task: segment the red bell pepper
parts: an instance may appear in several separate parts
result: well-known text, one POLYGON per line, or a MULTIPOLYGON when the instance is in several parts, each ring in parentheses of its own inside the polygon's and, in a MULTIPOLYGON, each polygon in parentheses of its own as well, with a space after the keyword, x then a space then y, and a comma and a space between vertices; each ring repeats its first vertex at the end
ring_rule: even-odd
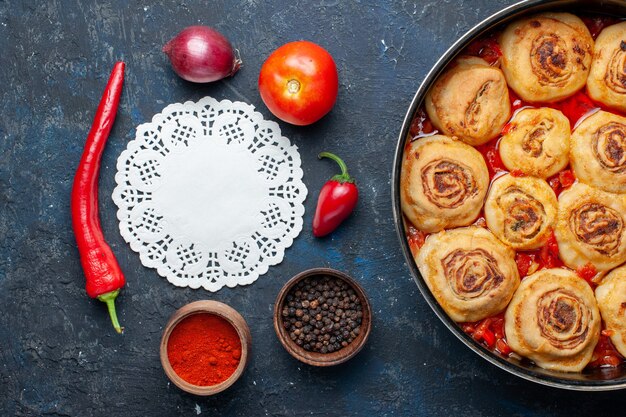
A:
POLYGON ((333 160, 340 166, 341 174, 334 175, 330 180, 325 183, 320 192, 318 199, 317 206, 313 221, 313 236, 320 237, 327 235, 337 228, 353 211, 358 201, 358 190, 353 178, 348 174, 347 167, 343 160, 331 153, 327 152, 323 152, 318 155, 320 159, 325 157, 333 160))

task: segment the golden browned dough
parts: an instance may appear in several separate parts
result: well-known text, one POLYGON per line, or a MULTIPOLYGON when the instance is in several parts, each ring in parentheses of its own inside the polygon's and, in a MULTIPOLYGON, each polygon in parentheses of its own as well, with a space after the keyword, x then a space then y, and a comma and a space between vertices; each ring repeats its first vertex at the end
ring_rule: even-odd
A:
POLYGON ((595 50, 590 72, 587 82, 587 89, 590 97, 593 99, 619 111, 626 112, 626 21, 605 28, 598 36, 595 43, 595 50))
POLYGON ((547 178, 557 173, 565 168, 569 162, 570 130, 569 120, 560 111, 545 107, 533 109, 523 109, 514 116, 507 131, 503 136, 499 144, 499 152, 504 165, 510 170, 521 170, 524 174, 543 178, 547 178))
POLYGON ((612 333, 610 339, 617 350, 624 356, 626 356, 626 266, 620 266, 609 273, 601 282, 595 290, 596 297, 602 317, 605 323, 606 329, 612 333))
POLYGON ((405 150, 400 182, 400 193, 402 210, 408 219, 419 229, 428 233, 436 232, 445 228, 468 225, 479 215, 489 183, 489 175, 483 156, 472 147, 460 141, 441 135, 436 135, 431 137, 416 140, 405 150))
POLYGON ((577 178, 585 183, 609 192, 620 193, 626 193, 626 118, 603 111, 598 111, 579 124, 572 134, 571 153, 571 164, 577 178))
POLYGON ((626 261, 626 205, 624 195, 610 194, 581 183, 577 183, 561 193, 558 199, 558 206, 557 225, 555 233, 559 249, 559 256, 566 266, 576 269, 591 263, 599 271, 606 271, 619 265, 626 261))
POLYGON ((502 68, 509 86, 523 99, 530 102, 553 102, 572 95, 585 85, 591 64, 594 42, 585 24, 577 17, 568 13, 543 13, 516 21, 509 25, 501 35, 499 40, 502 52, 502 68))
POLYGON ((485 143, 498 135, 510 116, 510 104, 507 85, 502 72, 497 68, 489 66, 487 62, 478 57, 462 57, 457 60, 444 74, 440 76, 428 93, 425 100, 425 105, 429 118, 437 129, 449 136, 454 136, 471 145, 479 145, 485 143))
POLYGON ((569 372, 580 372, 591 360, 594 348, 599 339, 601 327, 600 313, 593 292, 588 284, 573 272, 565 269, 545 269, 526 277, 521 283, 514 295, 505 313, 505 330, 508 343, 513 351, 532 360, 539 366, 546 369, 569 372))
POLYGON ((532 177, 517 177, 507 174, 496 179, 491 186, 486 199, 484 210, 487 226, 502 242, 517 250, 535 249, 541 246, 547 241, 548 237, 556 222, 557 206, 557 199, 552 189, 544 180, 532 177))
POLYGON ((519 284, 519 276, 516 264, 514 251, 504 245, 487 230, 480 227, 472 226, 444 231, 428 236, 415 261, 430 290, 441 306, 452 319, 458 322, 473 322, 493 315, 503 311, 519 284))

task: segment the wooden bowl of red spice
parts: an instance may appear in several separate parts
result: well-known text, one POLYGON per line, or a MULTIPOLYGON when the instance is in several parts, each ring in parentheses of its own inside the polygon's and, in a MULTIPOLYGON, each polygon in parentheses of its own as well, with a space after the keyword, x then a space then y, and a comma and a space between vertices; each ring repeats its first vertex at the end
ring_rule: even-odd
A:
POLYGON ((251 341, 251 336, 249 328, 243 317, 235 310, 227 305, 216 301, 204 300, 190 303, 177 310, 171 317, 164 330, 160 346, 160 357, 163 368, 167 376, 176 386, 185 391, 196 395, 207 396, 216 394, 230 387, 242 374, 247 363, 251 341))
POLYGON ((336 365, 351 359, 361 350, 368 338, 371 330, 371 309, 366 295, 363 289, 354 279, 342 272, 328 268, 316 268, 301 272, 286 283, 277 296, 274 309, 274 327, 279 340, 288 353, 300 361, 310 365, 323 367, 336 365))

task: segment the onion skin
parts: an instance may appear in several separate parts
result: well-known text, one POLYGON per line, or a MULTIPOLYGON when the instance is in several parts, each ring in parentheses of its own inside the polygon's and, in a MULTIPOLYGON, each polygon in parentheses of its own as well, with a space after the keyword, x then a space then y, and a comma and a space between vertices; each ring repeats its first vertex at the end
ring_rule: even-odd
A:
POLYGON ((182 78, 190 82, 201 83, 213 82, 235 74, 240 67, 242 62, 236 55, 229 41, 221 34, 215 30, 206 26, 191 26, 186 28, 164 45, 163 50, 170 60, 173 70, 182 78))

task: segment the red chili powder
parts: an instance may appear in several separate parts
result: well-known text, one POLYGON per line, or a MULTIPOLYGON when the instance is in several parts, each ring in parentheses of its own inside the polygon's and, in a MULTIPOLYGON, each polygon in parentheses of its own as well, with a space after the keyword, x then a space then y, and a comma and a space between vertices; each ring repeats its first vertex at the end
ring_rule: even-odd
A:
POLYGON ((178 376, 191 384, 201 386, 209 386, 218 384, 229 378, 234 372, 240 362, 241 352, 241 342, 235 329, 227 320, 212 314, 202 313, 192 315, 179 322, 170 334, 167 347, 167 352, 170 364, 178 376))

